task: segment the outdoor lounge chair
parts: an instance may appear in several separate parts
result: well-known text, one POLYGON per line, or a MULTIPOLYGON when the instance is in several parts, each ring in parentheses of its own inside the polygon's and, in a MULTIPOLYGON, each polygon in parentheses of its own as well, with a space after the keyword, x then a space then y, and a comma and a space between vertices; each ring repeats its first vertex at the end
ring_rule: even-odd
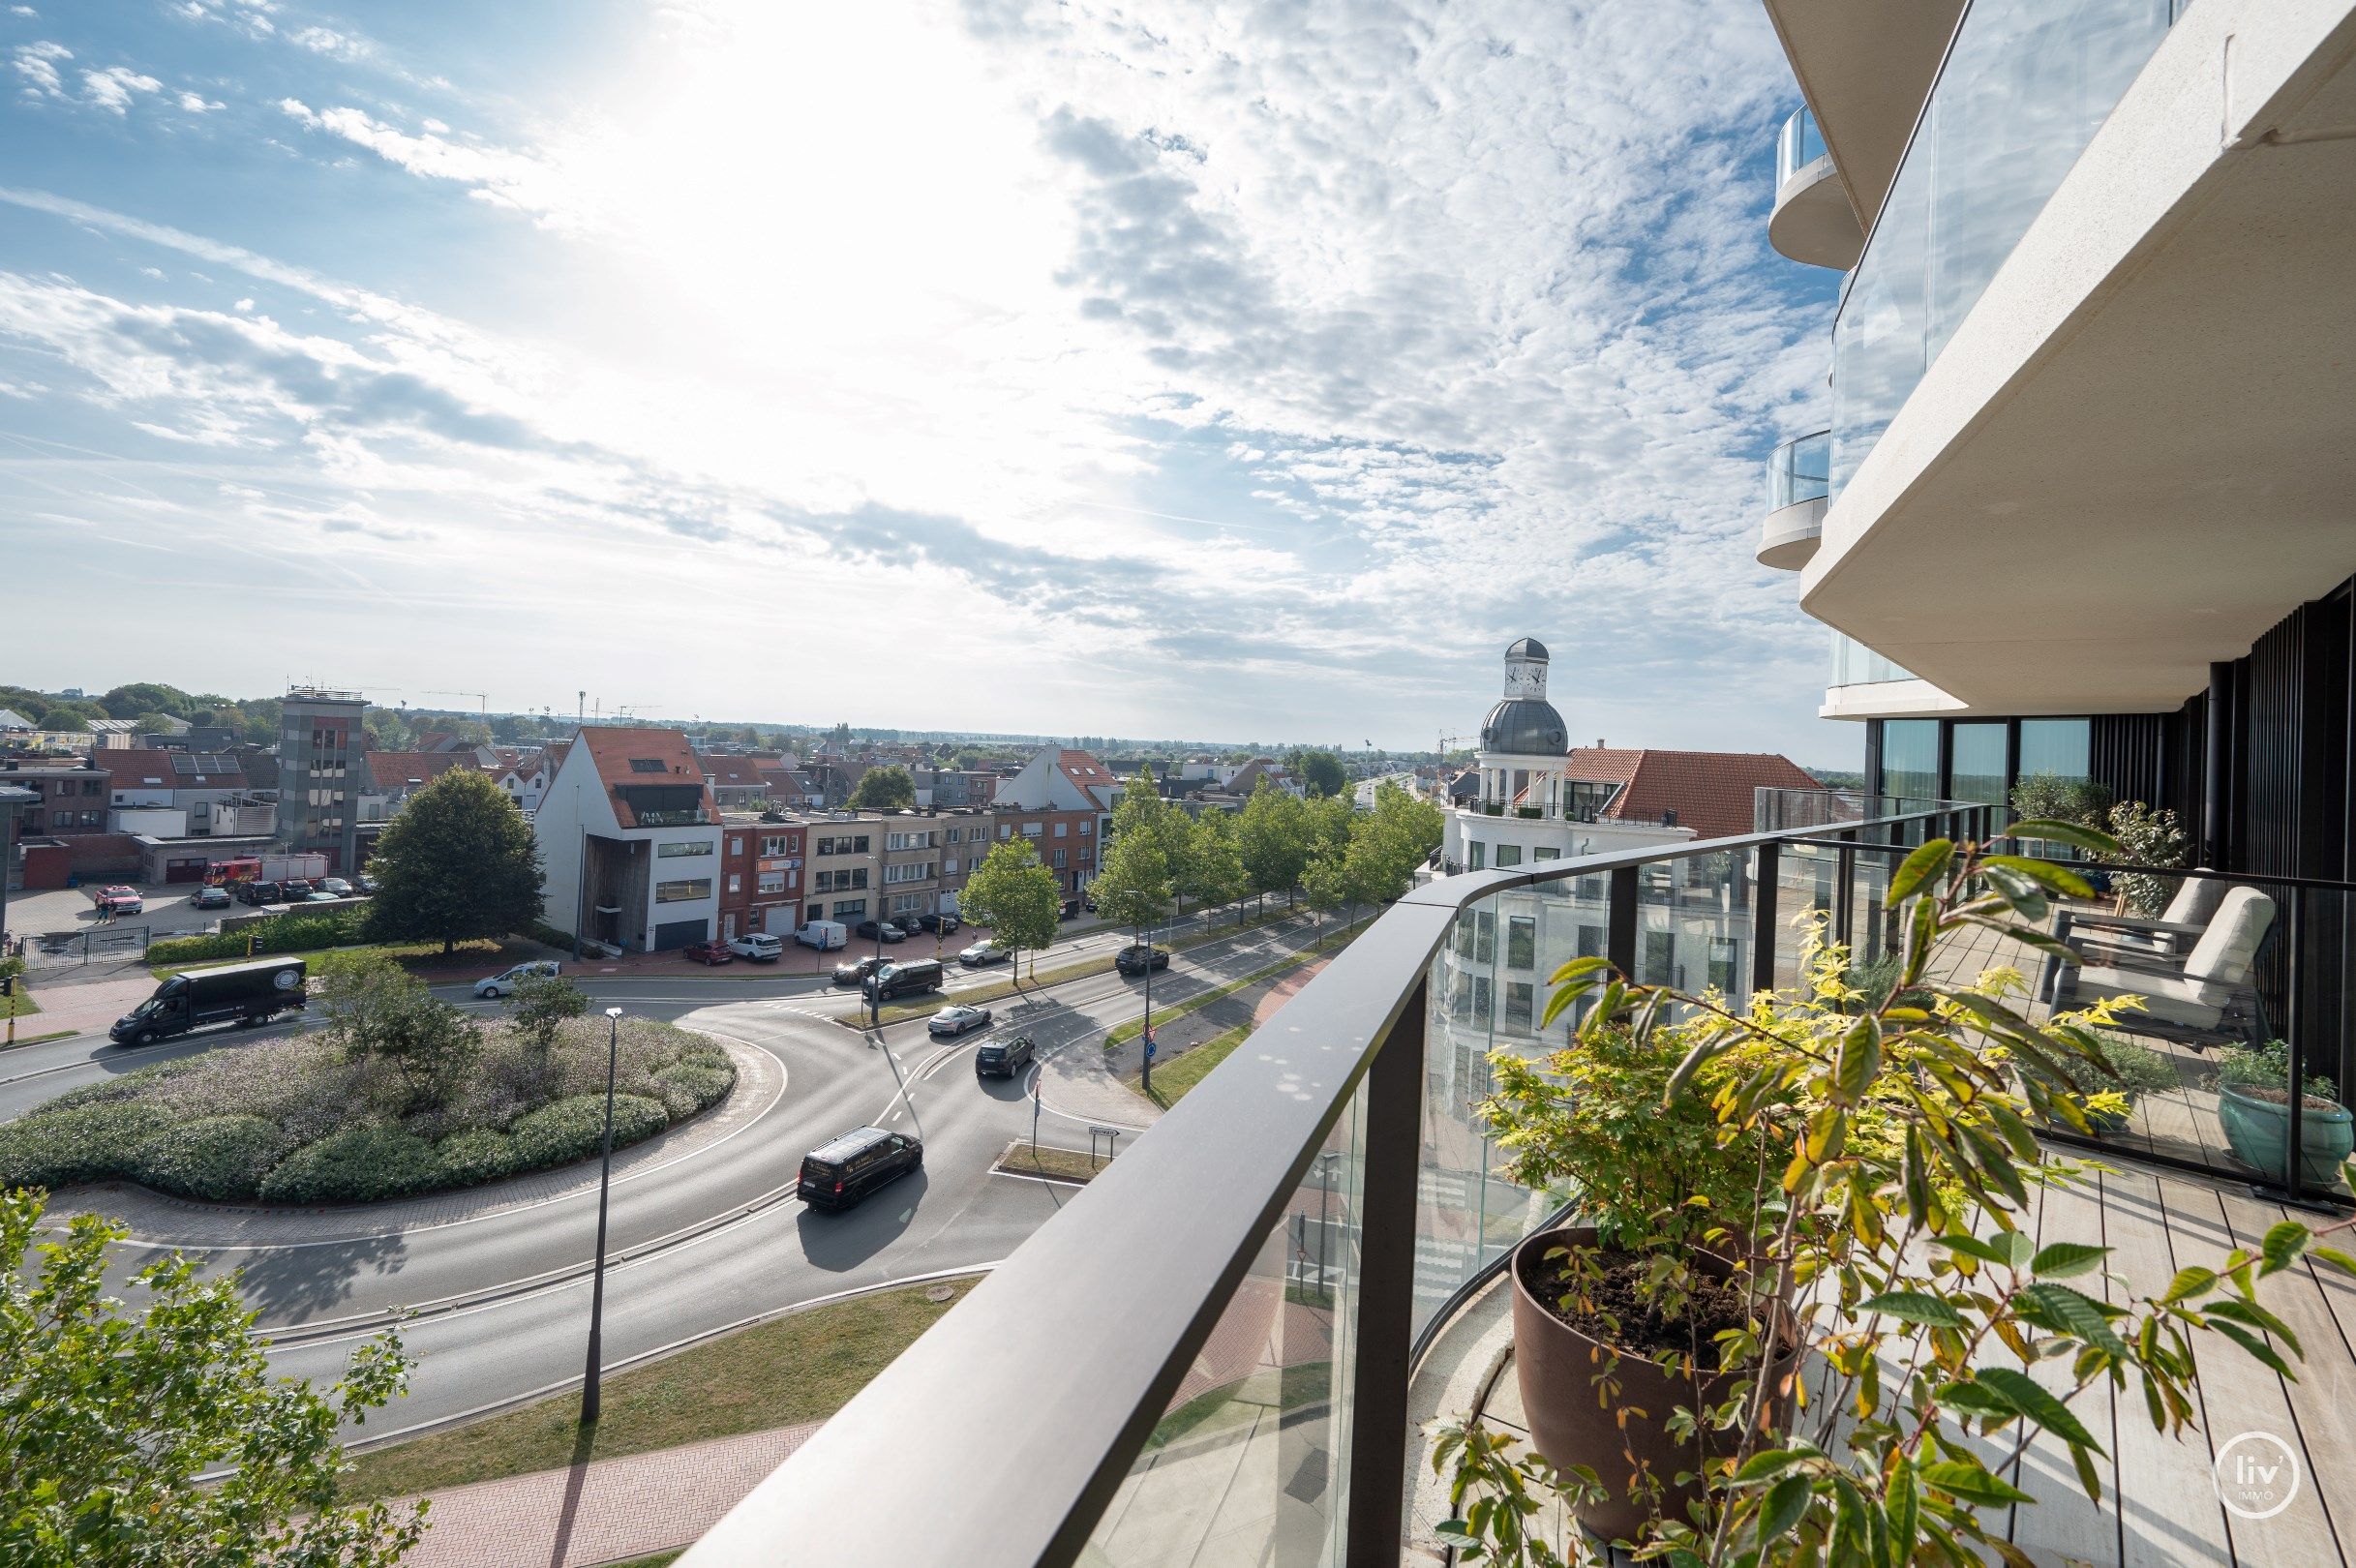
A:
POLYGON ((2276 914, 2275 900, 2251 888, 2234 887, 2224 893, 2216 912, 2177 970, 2115 963, 2067 966, 2055 999, 2056 1008, 2074 1007, 2100 997, 2130 996, 2142 1000, 2142 1010, 2125 1016, 2121 1026, 2131 1031, 2168 1035, 2197 1042, 2241 1037, 2264 1023, 2250 977, 2257 953, 2276 914))
POLYGON ((2057 917, 2054 935, 2081 950, 2104 950, 2132 964, 2161 963, 2175 969, 2207 929, 2232 883, 2202 868, 2182 880, 2168 907, 2158 919, 2065 907, 2057 917))

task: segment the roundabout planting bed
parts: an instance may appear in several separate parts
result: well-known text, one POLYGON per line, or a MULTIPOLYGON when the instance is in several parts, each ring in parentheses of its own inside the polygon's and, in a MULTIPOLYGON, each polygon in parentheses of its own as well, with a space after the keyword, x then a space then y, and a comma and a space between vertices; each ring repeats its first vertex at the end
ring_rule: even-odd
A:
MULTIPOLYGON (((304 1204, 373 1201, 468 1187, 594 1157, 602 1141, 608 1028, 603 1019, 572 1019, 555 1030, 546 1047, 511 1024, 490 1025, 470 1052, 426 1094, 389 1062, 354 1055, 328 1033, 223 1049, 133 1071, 111 1081, 71 1092, 0 1130, 0 1187, 56 1188, 119 1179, 192 1198, 304 1204)), ((633 1018, 620 1026, 615 1122, 616 1148, 642 1141, 709 1108, 733 1088, 737 1070, 716 1042, 665 1023, 633 1018)))

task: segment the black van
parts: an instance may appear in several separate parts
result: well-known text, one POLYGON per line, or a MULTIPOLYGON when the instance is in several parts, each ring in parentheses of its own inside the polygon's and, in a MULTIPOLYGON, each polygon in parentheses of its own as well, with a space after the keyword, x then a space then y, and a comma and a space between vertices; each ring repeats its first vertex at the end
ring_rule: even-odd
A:
POLYGON ((871 1000, 889 1001, 904 995, 941 990, 944 983, 944 967, 937 959, 889 963, 864 981, 863 992, 871 1000))
POLYGON ((852 1207, 877 1189, 904 1173, 921 1168, 923 1149, 920 1138, 872 1127, 862 1127, 841 1135, 804 1157, 797 1192, 809 1206, 839 1209, 852 1207))

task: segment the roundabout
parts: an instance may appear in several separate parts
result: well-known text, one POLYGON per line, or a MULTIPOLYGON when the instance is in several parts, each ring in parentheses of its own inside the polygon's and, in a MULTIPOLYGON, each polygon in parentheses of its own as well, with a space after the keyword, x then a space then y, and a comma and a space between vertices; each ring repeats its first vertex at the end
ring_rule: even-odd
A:
MULTIPOLYGON (((594 999, 718 1040, 739 1070, 736 1089, 707 1113, 615 1155, 605 1304, 606 1363, 612 1367, 847 1290, 992 1266, 1072 1199, 1072 1188, 991 1174, 996 1160, 1017 1137, 1082 1149, 1095 1117, 1038 1101, 1041 1066, 1008 1079, 976 1077, 974 1048, 1013 1032, 1033 1035, 1047 1069, 1066 1053, 1098 1053, 1104 1028, 1136 1015, 1133 982, 1104 974, 996 1003, 997 1023, 954 1040, 930 1040, 921 1018, 863 1034, 834 1020, 851 998, 654 981, 584 983, 594 999), (792 1194, 803 1153, 865 1124, 915 1134, 924 1142, 924 1165, 846 1213, 810 1212, 792 1194)), ((51 1213, 101 1212, 129 1222, 136 1238, 114 1250, 117 1280, 170 1250, 190 1253, 208 1271, 236 1271, 280 1372, 323 1380, 337 1375, 356 1343, 395 1322, 418 1363, 408 1397, 352 1437, 374 1440, 539 1396, 579 1380, 598 1197, 593 1161, 433 1196, 336 1209, 188 1203, 125 1184, 62 1191, 51 1213)), ((0 1072, 0 1118, 17 1117, 58 1094, 161 1059, 231 1042, 215 1038, 129 1051, 73 1040, 0 1072)), ((1251 972, 1306 944, 1314 933, 1305 920, 1256 927, 1185 952, 1155 990, 1174 1001, 1251 972)), ((235 1043, 287 1033, 284 1028, 234 1036, 235 1043)))

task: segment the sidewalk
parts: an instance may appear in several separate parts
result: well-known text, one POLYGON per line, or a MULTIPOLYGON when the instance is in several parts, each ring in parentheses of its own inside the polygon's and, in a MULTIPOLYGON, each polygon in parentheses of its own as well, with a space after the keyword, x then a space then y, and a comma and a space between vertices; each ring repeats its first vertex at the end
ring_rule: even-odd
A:
POLYGON ((42 970, 32 971, 18 981, 27 986, 42 1010, 16 1018, 18 1040, 64 1031, 78 1033, 102 1032, 152 994, 158 983, 143 966, 128 966, 128 972, 109 978, 62 984, 42 970))
POLYGON ((404 1560, 412 1568, 590 1568, 685 1546, 698 1538, 818 1430, 812 1423, 466 1486, 430 1495, 429 1527, 416 1551, 404 1560))

